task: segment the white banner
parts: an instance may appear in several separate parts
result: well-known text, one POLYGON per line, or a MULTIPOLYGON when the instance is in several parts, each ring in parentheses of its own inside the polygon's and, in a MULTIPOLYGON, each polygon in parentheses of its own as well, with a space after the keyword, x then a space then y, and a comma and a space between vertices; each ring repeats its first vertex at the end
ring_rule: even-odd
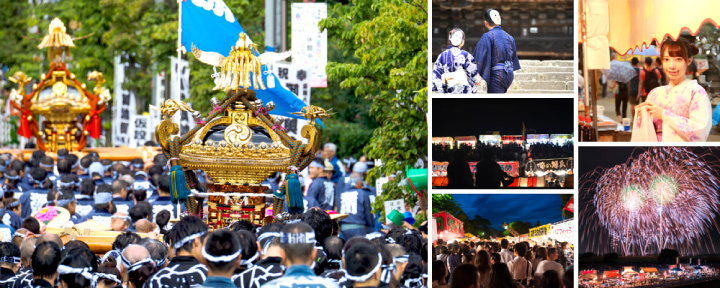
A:
MULTIPOLYGON (((281 85, 291 91, 302 100, 305 104, 309 105, 311 90, 308 70, 304 69, 300 66, 285 62, 272 63, 269 68, 277 78, 281 85)), ((288 134, 296 139, 303 141, 303 143, 308 143, 308 140, 300 136, 300 132, 303 126, 309 123, 307 120, 278 116, 273 116, 284 120, 282 126, 286 129, 288 134)))
MULTIPOLYGON (((165 84, 165 72, 161 72, 153 76, 153 94, 151 104, 159 108, 165 100, 165 93, 166 89, 165 84)), ((162 117, 161 112, 153 109, 149 109, 149 126, 151 135, 152 135, 150 140, 155 141, 154 136, 155 128, 162 121, 162 117)))
POLYGON ((114 115, 112 123, 113 138, 112 143, 113 146, 127 146, 131 141, 129 132, 131 122, 131 118, 136 112, 136 108, 135 95, 130 91, 125 90, 122 88, 122 84, 125 80, 125 67, 127 64, 121 62, 121 56, 116 56, 114 61, 115 66, 114 73, 114 98, 114 104, 113 111, 114 115))
MULTIPOLYGON (((191 107, 193 106, 186 100, 190 98, 189 81, 189 76, 190 74, 188 61, 184 60, 180 60, 180 71, 181 79, 179 92, 177 86, 178 77, 177 79, 178 63, 177 58, 171 56, 171 98, 177 101, 182 101, 186 103, 191 107)), ((183 111, 177 111, 173 117, 173 122, 179 124, 179 135, 183 135, 189 131, 195 125, 195 121, 192 117, 191 113, 183 111)))
POLYGON ((327 87, 327 76, 325 70, 327 63, 327 32, 319 30, 319 21, 327 17, 327 7, 326 3, 292 3, 292 39, 293 63, 301 67, 311 67, 310 79, 311 87, 327 87))
POLYGON ((145 143, 151 139, 150 116, 148 115, 133 115, 131 118, 131 124, 129 128, 130 143, 129 143, 128 147, 133 148, 139 147, 143 147, 145 143))
POLYGON ((389 215, 392 210, 396 210, 401 213, 401 214, 405 212, 405 204, 403 199, 400 199, 396 200, 384 201, 384 207, 386 218, 386 224, 392 223, 388 217, 386 216, 389 215))

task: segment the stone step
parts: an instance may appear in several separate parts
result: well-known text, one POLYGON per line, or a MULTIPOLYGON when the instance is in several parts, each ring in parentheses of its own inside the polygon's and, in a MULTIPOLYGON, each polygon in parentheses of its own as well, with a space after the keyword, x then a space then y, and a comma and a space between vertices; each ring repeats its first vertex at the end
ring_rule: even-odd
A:
POLYGON ((574 73, 558 72, 548 72, 546 73, 519 73, 514 75, 514 80, 516 81, 520 80, 527 81, 574 81, 574 73))
POLYGON ((572 90, 568 91, 569 90, 508 90, 507 93, 512 94, 563 94, 568 94, 568 93, 572 94, 573 92, 572 90))
POLYGON ((522 80, 518 81, 514 81, 508 90, 508 92, 516 90, 562 90, 571 91, 574 87, 573 81, 527 81, 522 80))
POLYGON ((521 65, 522 69, 514 72, 515 74, 516 75, 520 73, 538 73, 555 72, 559 72, 570 73, 574 74, 574 67, 569 67, 561 66, 563 67, 549 66, 522 66, 522 63, 521 65))
POLYGON ((540 66, 561 67, 574 67, 574 62, 570 60, 548 60, 544 61, 538 60, 519 60, 521 67, 530 66, 540 66))

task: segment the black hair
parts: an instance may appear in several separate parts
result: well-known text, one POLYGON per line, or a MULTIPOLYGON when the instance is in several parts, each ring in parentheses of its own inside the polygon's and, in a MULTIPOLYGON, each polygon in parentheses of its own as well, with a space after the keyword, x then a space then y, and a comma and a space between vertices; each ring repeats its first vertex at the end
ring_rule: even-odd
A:
MULTIPOLYGON (((0 244, 0 256, 11 257, 16 257, 20 258, 21 257, 21 253, 20 249, 15 243, 9 242, 3 242, 1 243, 0 244)), ((8 264, 13 265, 16 263, 6 262, 1 262, 8 264)))
POLYGON ((558 272, 554 270, 548 270, 543 273, 541 281, 542 283, 542 287, 560 287, 560 278, 558 272))
POLYGON ((153 158, 154 167, 155 166, 157 166, 162 168, 163 166, 167 165, 167 157, 162 153, 157 153, 153 158))
POLYGON ((158 226, 160 230, 160 234, 164 234, 167 233, 166 227, 169 221, 171 216, 170 212, 166 210, 162 210, 155 215, 155 221, 158 226))
MULTIPOLYGON (((449 288, 464 288, 477 285, 479 275, 475 266, 471 264, 462 264, 455 267, 450 277, 450 281, 449 288)), ((435 273, 433 270, 433 277, 435 273)), ((501 285, 496 287, 502 287, 501 285)), ((432 279, 435 280, 435 278, 432 279)))
POLYGON ((314 230, 317 243, 323 243, 326 238, 332 235, 331 219, 328 213, 320 209, 310 209, 302 214, 301 221, 308 224, 314 230))
POLYGON ((417 254, 419 255, 421 253, 422 245, 422 241, 420 237, 413 232, 415 230, 407 230, 410 231, 396 238, 397 243, 404 247, 408 253, 417 254))
POLYGON ((144 168, 144 161, 140 158, 134 158, 131 162, 132 167, 133 167, 139 170, 143 170, 144 168), (143 165, 140 167, 135 167, 136 165, 138 166, 143 165))
POLYGON ((26 229, 34 234, 40 234, 40 225, 39 221, 35 218, 31 216, 32 217, 27 217, 23 220, 21 224, 21 228, 25 228, 26 229))
MULTIPOLYGON (((298 243, 294 244, 283 244, 283 248, 285 252, 285 258, 291 262, 308 262, 312 257, 312 252, 315 248, 313 243, 304 244, 306 243, 298 243)), ((293 233, 304 233, 313 232, 313 228, 305 222, 295 222, 284 226, 282 232, 286 234, 293 233)))
POLYGON ((376 237, 370 240, 373 244, 386 245, 387 243, 385 237, 376 237))
POLYGON ((99 211, 106 211, 111 214, 115 214, 117 212, 117 208, 113 205, 111 206, 110 204, 112 201, 108 203, 96 204, 93 205, 94 210, 99 211))
POLYGON ((152 212, 148 210, 146 206, 142 205, 134 205, 133 207, 129 209, 129 215, 131 218, 133 223, 134 223, 141 219, 147 219, 147 218, 151 213, 152 212))
MULTIPOLYGON (((105 274, 110 274, 116 276, 121 282, 122 276, 120 272, 117 268, 118 262, 117 264, 117 259, 113 256, 108 256, 103 263, 99 266, 97 272, 105 274)), ((105 286, 114 287, 121 284, 105 278, 98 278, 98 283, 104 283, 105 286)))
POLYGON ((90 265, 92 271, 97 271, 98 265, 98 258, 92 251, 87 244, 81 241, 77 240, 73 240, 66 243, 64 249, 62 250, 62 254, 63 258, 67 257, 70 255, 78 255, 84 258, 90 265))
POLYGON ((77 155, 73 154, 70 154, 63 159, 68 159, 70 164, 70 168, 72 171, 73 166, 77 163, 79 159, 77 155))
POLYGON ((38 180, 36 181, 44 182, 46 179, 48 174, 47 171, 41 168, 37 167, 34 167, 30 169, 30 176, 31 176, 33 180, 38 180))
POLYGON ((33 167, 39 167, 39 164, 43 157, 44 159, 45 155, 45 152, 42 150, 38 150, 40 149, 33 151, 32 154, 30 162, 30 166, 33 167))
POLYGON ((67 157, 60 159, 57 162, 57 168, 58 172, 62 175, 71 173, 72 168, 72 164, 70 159, 67 157))
POLYGON ((497 11, 494 9, 487 9, 484 14, 484 20, 488 22, 491 26, 495 26, 499 24, 497 23, 495 23, 490 14, 492 10, 493 11, 497 11))
POLYGON ((567 269, 564 273, 563 280, 563 284, 565 288, 570 288, 574 287, 574 268, 575 267, 571 266, 567 268, 567 269))
POLYGON ((125 249, 128 245, 138 243, 141 239, 141 237, 137 234, 130 231, 126 231, 126 232, 119 234, 116 238, 112 245, 112 249, 115 250, 121 250, 125 249))
POLYGON ((56 161, 52 158, 47 156, 44 156, 40 161, 41 164, 46 165, 50 165, 54 166, 55 162, 56 161))
MULTIPOLYGON (((193 215, 183 217, 177 224, 175 224, 172 228, 164 237, 168 243, 173 245, 179 242, 186 237, 198 233, 203 232, 207 232, 208 228, 204 221, 198 217, 193 215)), ((185 250, 183 251, 190 252, 193 246, 193 241, 191 241, 186 243, 175 251, 177 255, 179 251, 185 250)), ((200 240, 205 239, 201 235, 200 240)))
MULTIPOLYGON (((284 226, 285 225, 281 222, 272 222, 261 227, 258 232, 257 235, 259 239, 263 234, 267 233, 274 232, 281 232, 284 226)), ((268 238, 261 240, 263 241, 258 241, 262 247, 265 247, 265 244, 272 239, 271 242, 272 241, 270 245, 279 245, 280 241, 279 237, 274 237, 276 238, 268 238)), ((260 250, 264 249, 259 247, 258 249, 260 250)))
MULTIPOLYGON (((239 243, 242 250, 241 259, 243 260, 247 260, 254 256, 259 252, 258 249, 256 238, 253 232, 244 230, 236 231, 239 243)), ((253 261, 257 261, 257 259, 253 261)))
POLYGON ((352 276, 361 276, 370 273, 378 264, 380 260, 378 256, 379 251, 372 245, 364 243, 360 243, 352 246, 345 254, 345 261, 347 273, 352 276))
POLYGON ((136 190, 132 190, 128 191, 131 192, 133 196, 134 199, 139 203, 145 201, 147 197, 147 191, 143 189, 137 189, 136 190))
MULTIPOLYGON (((326 238, 323 244, 323 250, 327 256, 328 260, 338 260, 342 259, 343 255, 343 248, 346 242, 342 238, 334 236, 326 238)), ((339 263, 338 267, 334 267, 333 263, 328 263, 330 269, 339 269, 339 263)))
POLYGON ((639 61, 637 57, 633 57, 631 60, 631 64, 634 65, 640 64, 639 63, 639 61))
POLYGON ((6 187, 6 192, 9 190, 13 190, 17 188, 18 184, 20 181, 20 179, 10 179, 9 177, 13 178, 19 176, 18 172, 15 170, 10 169, 12 170, 6 170, 5 174, 4 172, 5 178, 4 178, 8 183, 8 187, 6 187))
MULTIPOLYGON (((103 159, 99 161, 101 162, 100 163, 104 166, 112 165, 112 160, 108 159, 103 159)), ((108 169, 105 170, 108 171, 108 169)))
POLYGON ((10 171, 11 170, 14 170, 19 173, 20 171, 24 171, 25 169, 25 163, 17 159, 13 159, 15 160, 12 160, 9 166, 10 171))
POLYGON ((408 260, 408 261, 403 274, 402 279, 406 280, 407 279, 413 279, 420 278, 423 273, 423 268, 422 259, 420 255, 414 254, 410 254, 408 260))
POLYGON ((396 242, 399 238, 399 237, 405 233, 405 229, 398 227, 390 229, 386 235, 386 238, 391 238, 395 240, 396 242))
POLYGON ((135 288, 136 287, 142 287, 149 278, 159 270, 152 262, 146 262, 141 265, 141 267, 135 270, 127 272, 128 282, 133 284, 135 288))
POLYGON ((514 252, 516 252, 519 256, 520 257, 524 257, 527 251, 527 247, 524 243, 520 242, 521 243, 516 243, 514 246, 514 252))
POLYGON ((68 149, 64 148, 62 148, 58 150, 56 154, 58 157, 59 158, 64 158, 69 155, 69 153, 68 149))
POLYGON ((344 246, 343 248, 343 252, 344 250, 346 254, 348 250, 349 250, 349 248, 357 244, 363 243, 366 244, 372 244, 372 242, 364 237, 357 236, 351 238, 346 241, 344 246))
MULTIPOLYGON (((241 244, 238 235, 243 232, 248 233, 247 231, 235 232, 223 229, 215 231, 209 235, 204 248, 207 254, 214 256, 225 256, 234 254, 241 249, 241 244)), ((234 270, 237 260, 233 260, 226 262, 215 262, 207 259, 207 266, 210 271, 225 272, 234 270)))
POLYGON ((435 260, 432 264, 432 279, 434 280, 438 280, 439 283, 443 282, 442 281, 446 276, 447 268, 443 261, 439 260, 435 260))
MULTIPOLYGON (((149 168, 148 173, 150 182, 155 186, 158 187, 158 177, 162 175, 163 174, 163 170, 162 166, 154 165, 149 168)), ((165 190, 168 191, 170 190, 165 190)))
MULTIPOLYGON (((82 287, 86 288, 91 287, 92 279, 87 279, 82 275, 78 273, 71 273, 67 274, 59 274, 59 280, 65 283, 67 287, 82 287)), ((82 255, 76 254, 69 254, 63 258, 60 264, 74 268, 91 268, 90 264, 82 255)), ((92 270, 87 272, 92 273, 92 270)))
POLYGON ((93 162, 93 157, 89 154, 81 158, 80 162, 80 166, 84 169, 87 170, 93 162))
POLYGON ((59 264, 61 259, 61 249, 55 242, 47 241, 49 242, 44 242, 37 245, 33 254, 32 258, 33 276, 39 276, 44 277, 51 276, 56 273, 59 264))
POLYGON ((243 219, 232 223, 229 227, 230 230, 239 232, 242 231, 247 231, 254 232, 255 226, 249 221, 245 219, 243 219))
POLYGON ((158 190, 158 194, 161 190, 164 193, 170 193, 171 191, 170 185, 169 182, 169 176, 167 175, 161 175, 158 181, 158 187, 157 185, 158 190))

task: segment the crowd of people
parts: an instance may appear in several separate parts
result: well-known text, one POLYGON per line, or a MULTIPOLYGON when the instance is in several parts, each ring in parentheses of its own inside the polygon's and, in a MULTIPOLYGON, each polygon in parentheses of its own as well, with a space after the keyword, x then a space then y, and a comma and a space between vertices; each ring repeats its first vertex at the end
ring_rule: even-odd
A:
MULTIPOLYGON (((262 287, 285 287, 308 285, 315 287, 427 287, 427 223, 417 223, 418 229, 406 221, 400 225, 380 223, 370 205, 374 199, 374 187, 364 182, 369 163, 364 157, 357 161, 341 161, 335 155, 336 146, 328 142, 307 170, 308 181, 301 181, 304 192, 304 212, 281 216, 273 222, 259 225, 246 220, 235 222, 225 228, 210 231, 202 214, 194 215, 172 201, 167 159, 160 153, 146 162, 139 158, 128 162, 112 161, 92 152, 80 158, 64 149, 58 151, 56 158, 49 157, 41 150, 34 151, 29 161, 23 161, 20 155, 0 154, 0 180, 4 184, 0 209, 0 287, 262 287), (62 227, 93 224, 88 227, 106 227, 118 233, 110 250, 103 255, 95 255, 89 244, 49 230, 46 225, 64 212, 69 219, 62 227)), ((274 174, 263 183, 271 194, 282 183, 282 175, 274 174)), ((195 171, 202 191, 213 180, 200 171, 195 171)), ((423 214, 426 208, 407 204, 406 208, 411 215, 423 214)))
POLYGON ((432 287, 437 288, 517 288, 523 287, 562 288, 574 287, 574 266, 572 249, 567 242, 531 246, 529 242, 510 243, 506 238, 498 242, 468 242, 462 243, 454 242, 446 243, 440 238, 435 246, 433 251, 432 280, 432 287))
POLYGON ((520 144, 514 143, 500 145, 488 144, 490 143, 477 142, 475 147, 465 144, 452 148, 448 145, 432 144, 433 156, 433 161, 453 161, 456 150, 462 150, 465 154, 465 161, 479 161, 483 160, 483 153, 486 149, 492 151, 496 161, 517 161, 521 163, 525 163, 530 159, 543 159, 564 158, 573 157, 574 150, 572 142, 567 142, 561 145, 550 143, 540 143, 530 144, 528 148, 520 144))

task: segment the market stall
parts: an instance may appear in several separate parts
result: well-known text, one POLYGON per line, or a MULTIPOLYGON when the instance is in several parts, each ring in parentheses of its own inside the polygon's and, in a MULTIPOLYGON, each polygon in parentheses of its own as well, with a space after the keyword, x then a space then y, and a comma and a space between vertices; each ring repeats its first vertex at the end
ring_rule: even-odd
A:
POLYGON ((436 224, 435 228, 437 232, 436 237, 432 240, 442 239, 447 242, 453 240, 464 237, 464 230, 463 223, 459 220, 449 213, 445 211, 440 211, 442 212, 434 213, 432 216, 436 224))
POLYGON ((463 145, 467 145, 472 147, 474 149, 476 145, 477 141, 476 137, 474 136, 458 136, 460 137, 455 137, 455 140, 458 147, 462 147, 463 145))
POLYGON ((433 137, 432 136, 431 141, 433 145, 449 146, 450 149, 453 149, 454 145, 454 139, 451 137, 433 137))

